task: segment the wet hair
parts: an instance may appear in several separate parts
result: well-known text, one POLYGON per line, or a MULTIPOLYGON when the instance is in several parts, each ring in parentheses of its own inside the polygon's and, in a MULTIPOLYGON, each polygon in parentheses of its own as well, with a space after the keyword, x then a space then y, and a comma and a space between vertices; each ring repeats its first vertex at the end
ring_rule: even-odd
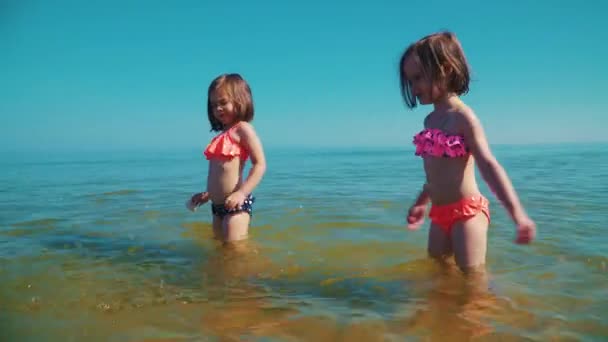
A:
POLYGON ((233 103, 236 116, 239 121, 244 121, 249 122, 253 120, 254 116, 254 108, 251 90, 247 82, 238 74, 232 73, 230 74, 223 74, 214 79, 211 83, 208 89, 208 94, 207 107, 208 117, 211 127, 211 131, 221 131, 225 129, 224 125, 220 121, 216 119, 213 113, 213 106, 211 102, 211 97, 213 93, 219 90, 224 90, 229 98, 229 101, 233 103))
POLYGON ((402 96, 407 106, 411 109, 416 107, 417 103, 416 99, 411 92, 411 84, 407 79, 405 74, 404 67, 406 60, 410 57, 418 58, 425 76, 429 78, 433 85, 437 85, 442 87, 441 89, 449 93, 454 93, 460 96, 465 94, 469 91, 470 75, 470 69, 468 64, 462 47, 455 34, 448 31, 444 31, 426 36, 410 45, 401 56, 399 67, 400 83, 402 96))

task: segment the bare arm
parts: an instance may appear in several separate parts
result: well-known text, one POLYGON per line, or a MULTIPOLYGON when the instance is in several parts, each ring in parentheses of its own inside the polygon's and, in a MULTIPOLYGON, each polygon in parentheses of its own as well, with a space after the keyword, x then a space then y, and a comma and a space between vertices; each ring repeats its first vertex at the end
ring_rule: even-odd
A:
POLYGON ((414 206, 427 205, 430 200, 430 196, 427 183, 425 183, 422 189, 418 195, 413 205, 414 206))
POLYGON ((426 206, 430 199, 428 188, 427 184, 425 183, 422 190, 419 194, 416 200, 413 204, 408 211, 407 219, 408 225, 408 229, 412 230, 416 230, 421 226, 424 221, 424 215, 426 210, 426 206))
POLYGON ((266 162, 262 144, 252 125, 245 123, 240 124, 236 133, 239 135, 241 143, 248 149, 251 158, 252 166, 247 178, 238 190, 239 191, 246 195, 252 193, 260 182, 266 170, 266 162))
POLYGON ((205 189, 204 191, 197 193, 193 194, 190 199, 187 203, 187 207, 193 211, 197 209, 195 208, 206 203, 209 199, 209 194, 205 189))
POLYGON ((476 161, 480 172, 490 189, 496 196, 511 216, 514 221, 519 222, 528 217, 505 170, 496 159, 491 151, 482 126, 476 116, 472 113, 463 113, 465 138, 476 161))
MULTIPOLYGON (((430 193, 428 188, 428 184, 429 183, 425 182, 413 205, 411 206, 415 206, 426 205, 430 200, 430 193)), ((425 117, 423 124, 424 127, 427 128, 430 115, 430 114, 425 117)))

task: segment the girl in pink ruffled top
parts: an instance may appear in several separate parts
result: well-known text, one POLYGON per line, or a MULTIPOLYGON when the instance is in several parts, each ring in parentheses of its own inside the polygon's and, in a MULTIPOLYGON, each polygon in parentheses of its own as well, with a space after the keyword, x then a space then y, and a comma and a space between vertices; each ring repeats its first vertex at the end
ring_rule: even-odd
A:
POLYGON ((254 109, 251 91, 246 81, 239 74, 224 74, 213 80, 209 87, 208 92, 207 112, 212 131, 220 132, 208 145, 204 154, 209 163, 207 182, 207 191, 195 194, 188 200, 187 207, 194 210, 211 199, 211 209, 213 217, 213 230, 216 237, 227 242, 241 240, 247 237, 255 199, 251 193, 261 181, 266 169, 265 156, 261 142, 253 127, 250 123, 254 116, 254 109), (251 159, 252 166, 247 178, 243 181, 243 170, 248 159, 251 159))
POLYGON ((423 222, 427 204, 432 203, 429 213, 431 223, 428 244, 429 255, 437 260, 444 261, 453 255, 458 266, 464 271, 474 270, 485 264, 487 241, 487 233, 490 221, 489 201, 480 193, 475 177, 475 161, 482 176, 509 213, 517 226, 516 243, 532 242, 536 232, 535 224, 527 215, 504 169, 494 157, 486 139, 481 123, 471 108, 464 104, 459 96, 467 93, 469 86, 469 67, 459 41, 453 33, 442 32, 427 36, 409 46, 401 57, 399 68, 402 95, 408 107, 412 110, 418 102, 423 105, 432 104, 434 109, 424 120, 424 129, 414 136, 415 154, 422 157, 427 180, 414 204, 409 209, 407 219, 409 229, 418 229, 423 222))

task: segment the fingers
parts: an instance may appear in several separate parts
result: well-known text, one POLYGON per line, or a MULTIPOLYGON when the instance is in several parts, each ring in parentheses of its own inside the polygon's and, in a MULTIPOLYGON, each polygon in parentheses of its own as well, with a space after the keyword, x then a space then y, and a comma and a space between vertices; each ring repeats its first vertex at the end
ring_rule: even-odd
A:
POLYGON ((209 201, 209 196, 208 192, 204 192, 200 193, 196 193, 191 196, 190 201, 193 205, 197 206, 202 205, 209 201))
POLYGON ((200 193, 195 193, 197 194, 192 195, 190 200, 191 202, 196 204, 197 202, 198 204, 198 200, 200 197, 200 193))
POLYGON ((414 219, 410 220, 409 216, 408 218, 408 222, 407 229, 412 230, 417 230, 424 223, 424 219, 420 218, 418 219, 414 219))
POLYGON ((424 223, 424 219, 425 209, 423 206, 413 206, 408 210, 407 221, 407 229, 410 230, 415 230, 419 229, 422 224, 424 223))
POLYGON ((225 202, 224 204, 225 208, 230 210, 240 208, 242 205, 242 203, 235 199, 231 197, 228 197, 225 202))
POLYGON ((518 244, 529 244, 532 240, 532 238, 528 236, 524 236, 520 235, 516 238, 516 241, 514 241, 518 244))
POLYGON ((192 199, 191 199, 187 201, 186 200, 186 205, 187 209, 193 212, 196 211, 196 207, 197 207, 192 201, 192 199))
POLYGON ((529 244, 533 241, 533 237, 529 235, 518 235, 518 236, 515 242, 518 244, 529 244))
POLYGON ((407 223, 408 221, 407 229, 412 230, 416 230, 420 228, 420 227, 424 222, 424 218, 420 216, 411 216, 411 215, 407 217, 407 223))
POLYGON ((532 242, 535 237, 535 228, 533 227, 521 227, 523 228, 518 228, 517 232, 517 236, 515 242, 518 244, 528 244, 532 242))
POLYGON ((413 223, 408 224, 407 227, 408 230, 418 230, 422 224, 424 222, 420 221, 419 222, 413 223))
POLYGON ((196 211, 198 206, 202 205, 205 202, 201 202, 200 197, 200 193, 197 193, 193 195, 192 194, 191 198, 186 201, 186 207, 191 211, 196 211))
POLYGON ((231 210, 236 208, 236 202, 232 200, 228 199, 227 199, 224 204, 225 208, 231 210))

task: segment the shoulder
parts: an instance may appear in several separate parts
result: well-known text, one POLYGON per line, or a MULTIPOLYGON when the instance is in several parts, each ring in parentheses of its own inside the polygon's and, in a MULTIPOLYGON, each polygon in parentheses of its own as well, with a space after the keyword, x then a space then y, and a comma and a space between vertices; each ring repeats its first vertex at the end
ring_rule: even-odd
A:
POLYGON ((237 124, 235 131, 239 136, 245 135, 246 136, 253 134, 255 134, 255 130, 254 126, 250 123, 245 121, 242 121, 237 124))
POLYGON ((465 133, 470 131, 481 125, 480 121, 473 109, 467 106, 462 106, 464 107, 459 108, 452 113, 452 117, 454 118, 459 131, 465 133))
POLYGON ((428 114, 427 114, 424 119, 423 122, 423 126, 424 128, 428 128, 430 120, 432 116, 433 112, 432 112, 428 114))
POLYGON ((240 121, 236 126, 232 132, 236 139, 240 141, 243 140, 248 140, 257 136, 254 126, 250 123, 245 121, 240 121))

